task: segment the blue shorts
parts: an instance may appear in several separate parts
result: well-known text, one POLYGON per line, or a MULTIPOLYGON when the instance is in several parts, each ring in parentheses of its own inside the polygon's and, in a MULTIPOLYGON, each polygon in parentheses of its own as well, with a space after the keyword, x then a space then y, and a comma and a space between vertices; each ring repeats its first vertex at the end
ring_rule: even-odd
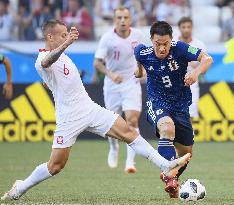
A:
POLYGON ((173 113, 164 108, 152 105, 152 102, 148 101, 147 104, 147 119, 153 127, 154 129, 154 133, 156 130, 156 137, 160 137, 157 126, 157 122, 158 122, 160 118, 167 116, 171 118, 173 120, 175 127, 175 137, 174 142, 177 142, 185 146, 190 146, 194 144, 194 135, 192 126, 189 113, 173 113))

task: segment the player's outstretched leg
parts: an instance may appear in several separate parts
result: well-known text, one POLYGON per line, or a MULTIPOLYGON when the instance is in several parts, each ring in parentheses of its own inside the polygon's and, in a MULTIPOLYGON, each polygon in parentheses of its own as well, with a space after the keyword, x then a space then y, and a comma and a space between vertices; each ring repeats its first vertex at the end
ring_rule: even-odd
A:
POLYGON ((190 154, 187 154, 180 158, 170 161, 167 160, 163 157, 142 137, 134 130, 130 129, 130 128, 123 119, 123 118, 119 116, 107 134, 108 135, 123 141, 129 144, 130 147, 138 154, 151 161, 163 171, 166 176, 173 177, 177 174, 179 169, 183 166, 188 162, 190 158, 190 154))
POLYGON ((118 140, 111 137, 108 137, 109 144, 110 148, 109 146, 108 160, 108 164, 110 168, 116 168, 118 165, 118 161, 119 147, 118 140))
POLYGON ((7 192, 0 198, 3 200, 17 200, 32 187, 60 172, 64 167, 68 159, 70 151, 70 148, 62 148, 60 149, 53 149, 51 155, 50 159, 48 163, 44 163, 36 167, 34 171, 24 180, 16 180, 11 189, 7 192))

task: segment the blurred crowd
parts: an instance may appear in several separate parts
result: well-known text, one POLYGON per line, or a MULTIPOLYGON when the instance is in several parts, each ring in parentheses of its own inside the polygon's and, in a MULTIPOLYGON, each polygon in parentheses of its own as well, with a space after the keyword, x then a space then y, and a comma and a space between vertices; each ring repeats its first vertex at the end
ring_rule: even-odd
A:
MULTIPOLYGON (((80 40, 93 40, 97 39, 97 35, 95 33, 95 28, 112 25, 113 15, 113 10, 120 5, 124 5, 131 10, 133 26, 142 27, 150 25, 157 20, 166 20, 172 25, 176 25, 179 19, 184 16, 191 16, 191 4, 189 0, 0 0, 0 41, 9 40, 20 40, 33 41, 42 39, 41 27, 44 21, 54 18, 62 20, 69 26, 76 26, 80 33, 80 40)), ((232 17, 228 19, 224 22, 220 22, 220 26, 223 31, 222 39, 225 40, 234 36, 234 0, 216 0, 216 6, 219 7, 229 6, 232 12, 232 17)))

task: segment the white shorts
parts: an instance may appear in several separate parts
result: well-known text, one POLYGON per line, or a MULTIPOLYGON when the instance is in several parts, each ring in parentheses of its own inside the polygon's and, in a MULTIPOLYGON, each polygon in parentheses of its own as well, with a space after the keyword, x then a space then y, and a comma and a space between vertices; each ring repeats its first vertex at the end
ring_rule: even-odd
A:
POLYGON ((64 123, 58 126, 56 126, 52 148, 63 148, 70 147, 75 143, 78 136, 81 132, 85 131, 85 130, 99 135, 103 137, 105 137, 107 132, 109 131, 118 117, 119 115, 102 107, 95 103, 94 102, 94 106, 91 112, 87 113, 85 117, 75 121, 64 123))
POLYGON ((140 82, 136 79, 132 79, 119 84, 109 83, 105 83, 103 91, 104 91, 104 98, 105 106, 106 108, 115 112, 121 115, 123 111, 132 110, 141 112, 142 108, 142 92, 140 82))
POLYGON ((197 117, 199 116, 198 112, 199 114, 198 109, 198 104, 200 93, 199 94, 200 90, 199 92, 199 86, 195 84, 195 85, 190 86, 191 91, 192 95, 192 103, 189 107, 190 118, 191 117, 197 117))

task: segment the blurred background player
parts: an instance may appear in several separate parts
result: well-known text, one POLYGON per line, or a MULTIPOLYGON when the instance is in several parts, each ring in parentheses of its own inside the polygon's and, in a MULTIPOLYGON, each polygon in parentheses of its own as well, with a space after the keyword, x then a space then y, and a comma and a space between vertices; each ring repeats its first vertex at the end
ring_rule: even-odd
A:
POLYGON ((230 18, 226 19, 223 23, 222 30, 222 40, 226 41, 232 38, 234 38, 234 0, 231 0, 228 5, 229 5, 230 11, 231 11, 231 15, 230 18))
MULTIPOLYGON (((158 144, 158 152, 167 159, 171 160, 176 158, 176 150, 179 157, 185 153, 192 153, 192 146, 194 142, 194 138, 193 131, 189 114, 189 106, 192 102, 192 98, 189 86, 196 82, 200 74, 206 72, 212 63, 212 58, 200 49, 190 46, 182 41, 172 41, 172 28, 167 22, 159 21, 151 25, 150 34, 153 46, 147 47, 144 45, 140 45, 135 48, 135 56, 138 62, 138 69, 135 73, 136 77, 141 77, 144 67, 147 73, 147 90, 148 98, 147 105, 148 109, 147 116, 148 121, 152 124, 156 135, 160 137, 158 144), (187 70, 188 63, 192 61, 200 61, 199 65, 188 74, 187 70)), ((161 173, 160 177, 166 185, 165 190, 169 193, 170 197, 178 198, 178 178, 186 168, 186 165, 179 170, 178 176, 172 178, 168 177, 161 173)))
MULTIPOLYGON (((139 133, 138 123, 142 107, 142 99, 141 86, 139 80, 134 77, 134 72, 137 67, 137 64, 134 55, 134 48, 143 41, 143 37, 140 31, 131 27, 131 18, 129 10, 127 8, 120 6, 114 12, 114 19, 115 27, 103 35, 99 43, 98 48, 95 54, 94 67, 100 72, 104 73, 106 76, 104 82, 104 95, 105 107, 121 115, 123 111, 128 124, 139 133)), ((110 146, 108 157, 108 163, 109 167, 114 168, 118 166, 118 154, 119 148, 118 139, 108 138, 110 146)), ((129 173, 135 173, 136 169, 134 165, 134 160, 135 154, 131 147, 127 146, 127 155, 125 171, 129 173)))
MULTIPOLYGON (((178 25, 180 31, 180 35, 173 40, 179 40, 184 42, 194 47, 202 49, 203 51, 207 51, 206 50, 204 43, 197 39, 192 36, 193 30, 193 23, 191 18, 189 17, 184 17, 179 20, 178 25)), ((199 87, 199 83, 197 80, 195 83, 190 86, 190 87, 192 94, 192 103, 189 107, 189 111, 190 115, 191 118, 196 117, 198 117, 198 104, 200 93, 199 87)), ((189 62, 188 64, 188 68, 187 72, 191 72, 199 66, 199 62, 195 61, 193 62, 189 62)))
POLYGON ((5 68, 7 77, 7 82, 4 84, 3 89, 3 93, 6 99, 11 99, 13 94, 12 76, 12 73, 11 64, 8 58, 1 54, 0 55, 0 64, 3 64, 5 68))

